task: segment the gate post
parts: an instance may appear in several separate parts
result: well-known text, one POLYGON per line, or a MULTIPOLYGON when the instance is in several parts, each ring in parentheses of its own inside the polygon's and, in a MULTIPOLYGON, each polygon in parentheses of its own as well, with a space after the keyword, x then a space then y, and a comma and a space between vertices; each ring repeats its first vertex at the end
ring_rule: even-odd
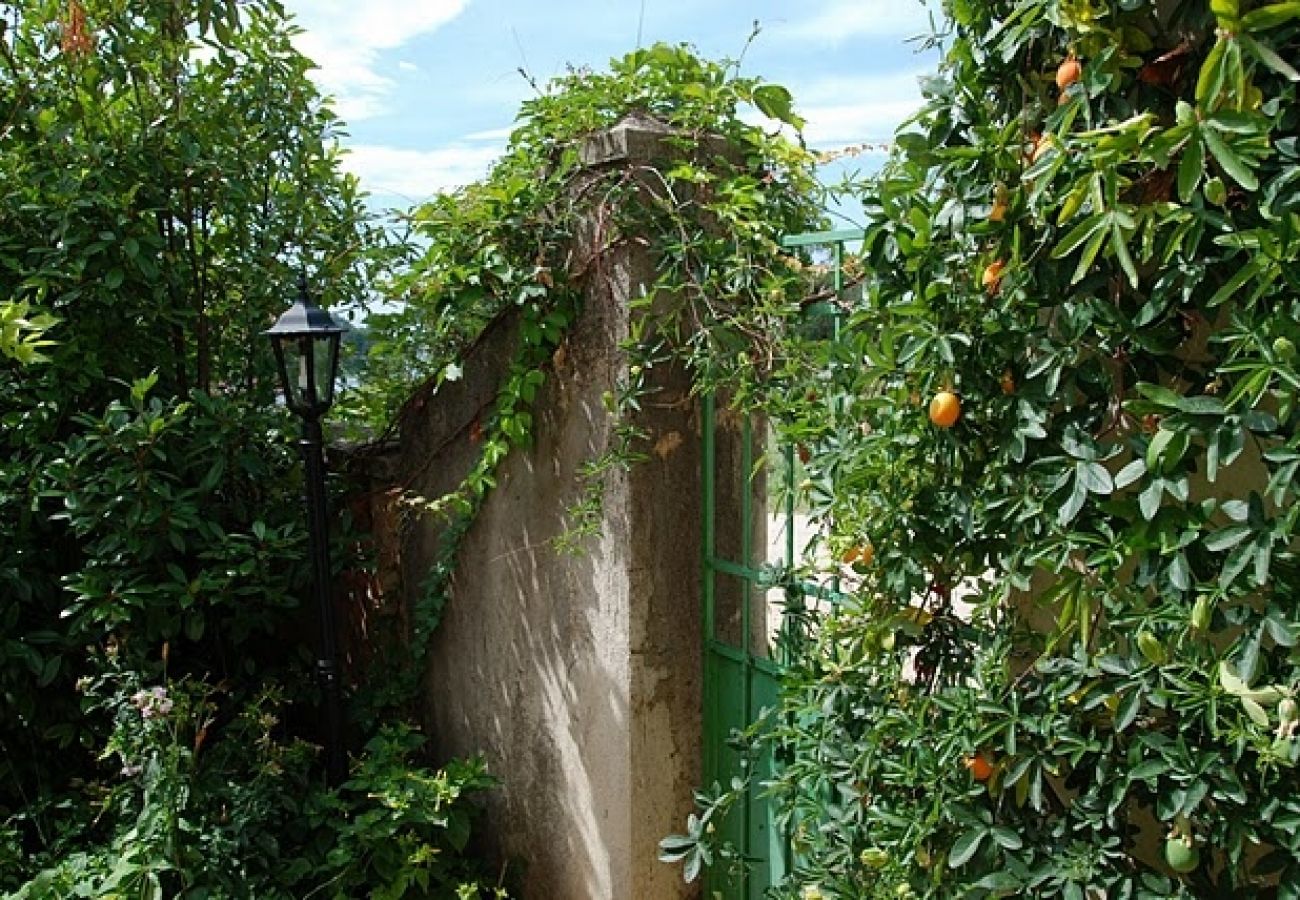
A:
MULTIPOLYGON (((534 445, 511 453, 457 552, 451 596, 430 647, 424 713, 437 753, 444 758, 482 753, 501 784, 486 797, 485 850, 510 864, 523 897, 550 900, 664 900, 699 896, 699 886, 682 883, 680 868, 657 862, 657 841, 682 826, 702 777, 700 579, 702 479, 700 408, 684 366, 656 363, 648 373, 652 390, 632 419, 646 434, 647 461, 606 473, 599 531, 576 555, 559 554, 551 542, 565 529, 565 511, 582 496, 577 470, 616 439, 603 396, 629 374, 625 346, 635 320, 631 304, 654 288, 657 270, 654 245, 634 238, 609 243, 595 212, 578 230, 573 258, 590 260, 584 306, 534 402, 534 445)), ((517 337, 513 319, 491 327, 465 362, 463 380, 445 383, 403 420, 396 478, 427 498, 453 490, 474 461, 478 418, 488 413, 517 337)), ((575 196, 598 178, 642 170, 673 153, 664 125, 633 119, 588 140, 575 196)), ((403 577, 409 605, 437 555, 438 523, 420 521, 402 539, 403 577)))

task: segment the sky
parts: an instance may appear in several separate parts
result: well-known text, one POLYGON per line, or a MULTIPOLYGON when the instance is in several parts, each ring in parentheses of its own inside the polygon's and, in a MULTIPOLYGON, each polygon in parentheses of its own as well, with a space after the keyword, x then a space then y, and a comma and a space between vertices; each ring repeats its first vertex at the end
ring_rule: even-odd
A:
MULTIPOLYGON (((405 208, 441 191, 482 177, 505 144, 520 103, 535 93, 521 69, 540 85, 573 66, 603 69, 611 58, 659 41, 692 43, 706 58, 737 58, 757 22, 761 32, 745 54, 742 73, 789 87, 807 124, 804 135, 812 147, 825 150, 886 142, 896 126, 921 104, 917 78, 936 70, 937 52, 920 53, 914 37, 929 31, 929 13, 920 0, 605 0, 289 0, 284 4, 304 30, 295 43, 320 66, 313 76, 347 124, 345 167, 356 173, 379 207, 405 208)), ((868 169, 878 164, 865 155, 853 163, 868 169)))

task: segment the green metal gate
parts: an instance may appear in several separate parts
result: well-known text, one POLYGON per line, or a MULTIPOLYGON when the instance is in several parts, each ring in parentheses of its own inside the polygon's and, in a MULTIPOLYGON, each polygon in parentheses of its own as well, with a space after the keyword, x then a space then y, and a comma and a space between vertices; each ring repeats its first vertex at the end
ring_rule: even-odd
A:
MULTIPOLYGON (((797 465, 794 447, 771 447, 765 420, 738 416, 711 395, 703 403, 704 526, 703 530, 704 668, 704 784, 727 784, 742 771, 741 753, 728 742, 733 732, 748 729, 765 709, 777 705, 781 668, 796 645, 792 640, 777 640, 777 635, 796 636, 801 623, 794 621, 805 594, 826 596, 825 588, 781 578, 781 587, 774 586, 773 572, 793 572, 802 548, 798 546, 794 487, 797 465), (770 508, 769 477, 785 481, 780 508, 770 508)), ((744 800, 718 826, 720 838, 738 848, 750 864, 738 873, 716 866, 708 870, 705 896, 725 900, 757 900, 786 873, 791 862, 789 841, 779 828, 762 786, 776 765, 769 752, 751 763, 757 767, 744 800)), ((789 248, 830 247, 831 288, 838 294, 843 288, 842 264, 844 243, 862 239, 860 229, 793 235, 782 242, 789 248)), ((834 334, 838 334, 838 314, 832 312, 834 334)))

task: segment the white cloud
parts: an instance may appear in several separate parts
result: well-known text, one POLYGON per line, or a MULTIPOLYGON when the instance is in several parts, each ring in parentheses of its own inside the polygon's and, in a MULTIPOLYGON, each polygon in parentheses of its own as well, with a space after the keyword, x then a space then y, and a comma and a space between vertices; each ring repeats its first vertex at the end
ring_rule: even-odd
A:
POLYGON ((504 126, 506 127, 474 132, 466 135, 464 139, 470 141, 487 141, 502 142, 506 141, 514 130, 514 126, 504 126))
POLYGON ((923 100, 918 81, 923 72, 918 72, 851 78, 833 78, 823 79, 794 87, 798 111, 807 121, 804 134, 810 145, 820 148, 862 143, 877 143, 891 140, 897 126, 918 110, 923 100))
MULTIPOLYGON (((796 110, 805 120, 803 135, 809 146, 819 150, 833 150, 860 144, 882 144, 890 142, 897 127, 920 108, 923 101, 918 80, 926 72, 918 71, 909 73, 851 77, 830 77, 802 83, 792 82, 790 87, 796 99, 796 110)), ((770 130, 773 123, 754 109, 741 113, 745 120, 770 130)))
POLYGON ((379 68, 380 52, 397 48, 417 37, 434 31, 452 20, 462 12, 469 0, 293 0, 288 5, 305 31, 295 39, 296 46, 320 67, 312 74, 321 89, 336 98, 335 109, 345 121, 359 121, 384 112, 386 98, 394 83, 379 68))
POLYGON ((832 0, 822 10, 798 19, 788 26, 778 26, 773 29, 774 34, 796 40, 825 44, 838 44, 852 38, 877 37, 910 37, 930 32, 930 13, 934 12, 936 22, 941 19, 939 4, 934 0, 851 0, 832 0))
POLYGON ((483 177, 491 164, 501 154, 502 146, 481 144, 470 146, 459 143, 431 150, 413 150, 380 145, 360 145, 349 147, 342 160, 343 167, 360 178, 363 187, 381 201, 399 200, 401 205, 420 202, 440 191, 460 186, 483 177))

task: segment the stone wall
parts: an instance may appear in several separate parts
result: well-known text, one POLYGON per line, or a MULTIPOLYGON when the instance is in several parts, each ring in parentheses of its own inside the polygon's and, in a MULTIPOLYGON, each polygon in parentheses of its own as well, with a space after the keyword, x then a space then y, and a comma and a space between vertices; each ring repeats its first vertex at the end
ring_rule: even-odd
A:
MULTIPOLYGON (((680 869, 657 862, 657 841, 682 826, 701 778, 701 671, 700 604, 701 504, 700 411, 684 370, 657 364, 650 373, 654 390, 635 420, 647 433, 648 462, 607 474, 599 534, 577 554, 560 554, 552 543, 565 527, 565 512, 581 495, 578 466, 602 453, 612 438, 612 424, 603 399, 630 365, 619 345, 631 334, 630 303, 654 283, 654 255, 644 242, 627 241, 600 251, 599 265, 590 267, 583 312, 554 358, 534 406, 535 438, 531 449, 512 452, 458 552, 451 599, 431 644, 426 681, 425 719, 438 754, 445 758, 481 753, 502 784, 486 798, 485 849, 509 866, 526 899, 675 898, 699 893, 682 883, 680 869)), ((464 364, 464 378, 409 404, 397 449, 390 454, 391 481, 432 499, 454 489, 476 459, 480 423, 488 416, 515 340, 515 321, 507 316, 490 327, 464 364)), ((648 123, 624 123, 587 147, 588 173, 652 161, 662 146, 663 131, 648 123)), ((423 520, 406 523, 400 546, 400 581, 410 601, 438 555, 439 523, 423 520)), ((581 229, 575 259, 592 258, 598 238, 594 226, 581 229)))

